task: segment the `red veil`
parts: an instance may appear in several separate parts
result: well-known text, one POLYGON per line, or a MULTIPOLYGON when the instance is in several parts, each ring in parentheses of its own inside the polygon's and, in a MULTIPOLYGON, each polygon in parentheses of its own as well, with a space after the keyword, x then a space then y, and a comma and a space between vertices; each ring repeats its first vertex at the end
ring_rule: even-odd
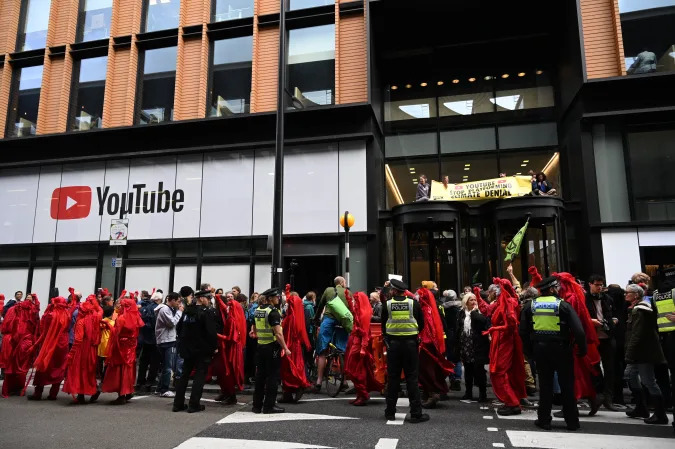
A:
POLYGON ((286 301, 288 306, 283 323, 283 333, 286 344, 291 351, 291 355, 281 358, 281 374, 283 390, 286 392, 292 392, 301 388, 308 388, 310 384, 306 377, 303 350, 309 350, 311 346, 307 335, 303 303, 301 298, 296 295, 290 295, 290 285, 286 285, 286 301))
POLYGON ((530 286, 534 287, 540 283, 543 279, 538 270, 536 266, 530 266, 528 269, 528 273, 530 274, 531 278, 530 286))
POLYGON ((372 352, 370 326, 372 311, 368 296, 362 292, 356 292, 352 298, 350 291, 345 290, 347 301, 354 318, 353 327, 347 343, 345 359, 345 376, 354 382, 358 397, 368 398, 369 391, 382 391, 384 385, 376 379, 374 373, 374 360, 372 352))
POLYGON ((429 393, 447 393, 448 389, 445 378, 454 372, 454 365, 445 358, 445 336, 441 319, 435 299, 431 291, 425 288, 421 288, 417 292, 422 310, 425 325, 421 334, 421 343, 419 347, 419 380, 425 391, 429 393))
POLYGON ((586 335, 587 353, 583 358, 575 357, 574 371, 575 387, 575 395, 578 400, 583 397, 590 398, 595 398, 596 392, 592 382, 592 376, 598 374, 596 367, 600 362, 601 358, 598 350, 599 340, 585 302, 585 294, 583 289, 571 274, 563 272, 552 274, 560 281, 560 289, 559 293, 561 298, 570 304, 577 314, 580 320, 586 335))
MULTIPOLYGON (((106 363, 111 365, 130 364, 135 362, 135 351, 139 330, 144 324, 135 301, 129 298, 125 298, 120 303, 120 311, 110 338, 106 363)), ((100 316, 96 323, 96 328, 100 333, 100 316)), ((80 313, 82 313, 82 307, 80 307, 80 313)))
POLYGON ((246 342, 246 318, 241 304, 234 300, 225 304, 220 295, 216 295, 216 299, 223 323, 223 335, 218 334, 219 342, 219 353, 217 356, 223 364, 225 371, 225 379, 218 379, 224 385, 228 385, 228 389, 236 389, 243 390, 245 381, 244 364, 244 349, 246 342))
POLYGON ((64 332, 68 332, 71 319, 70 309, 67 304, 67 300, 62 297, 54 297, 44 313, 41 322, 42 333, 33 348, 36 348, 42 345, 34 364, 37 371, 46 371, 58 346, 64 332))

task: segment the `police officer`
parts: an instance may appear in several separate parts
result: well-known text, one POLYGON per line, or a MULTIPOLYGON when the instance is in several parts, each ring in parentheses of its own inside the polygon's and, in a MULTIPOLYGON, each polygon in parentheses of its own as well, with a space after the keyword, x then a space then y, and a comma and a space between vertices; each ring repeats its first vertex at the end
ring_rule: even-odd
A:
MULTIPOLYGON (((658 290, 654 292, 653 299, 657 314, 657 324, 661 345, 668 364, 672 381, 670 390, 671 398, 665 397, 666 389, 664 388, 664 398, 667 405, 669 398, 671 406, 675 403, 675 268, 669 268, 663 271, 663 280, 658 290)), ((673 413, 673 427, 675 430, 675 410, 673 413)), ((664 376, 664 380, 668 382, 668 376, 664 376)))
POLYGON ((419 363, 418 346, 418 336, 424 327, 424 319, 419 302, 405 296, 406 286, 403 282, 393 279, 390 284, 392 297, 382 309, 382 331, 387 349, 387 373, 388 379, 385 416, 387 420, 395 420, 396 405, 399 393, 401 369, 404 371, 410 405, 411 423, 417 423, 429 420, 429 415, 422 413, 421 399, 418 381, 418 367, 419 363))
POLYGON ((290 356, 291 352, 286 345, 282 332, 281 315, 278 308, 280 301, 280 288, 272 288, 265 291, 259 299, 259 305, 254 314, 254 322, 250 336, 257 339, 255 386, 252 411, 256 413, 283 413, 285 409, 275 406, 277 390, 280 379, 280 370, 282 351, 286 356, 290 356))
POLYGON ((553 395, 553 384, 554 372, 557 372, 560 386, 563 406, 563 414, 568 430, 578 430, 580 426, 574 391, 574 360, 573 347, 570 341, 570 332, 579 349, 578 356, 585 356, 587 349, 585 333, 575 310, 558 296, 558 280, 554 277, 548 277, 535 286, 541 291, 541 296, 525 303, 521 312, 520 333, 525 354, 535 359, 540 383, 540 396, 536 426, 545 430, 551 430, 551 414, 553 395))

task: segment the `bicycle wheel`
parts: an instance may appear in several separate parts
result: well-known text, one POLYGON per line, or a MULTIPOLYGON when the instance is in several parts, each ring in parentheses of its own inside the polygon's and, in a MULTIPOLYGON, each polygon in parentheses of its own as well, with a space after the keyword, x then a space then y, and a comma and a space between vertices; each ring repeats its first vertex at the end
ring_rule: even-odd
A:
POLYGON ((336 397, 340 392, 344 384, 345 379, 344 376, 344 355, 341 353, 332 353, 327 357, 325 381, 327 394, 331 397, 336 397))

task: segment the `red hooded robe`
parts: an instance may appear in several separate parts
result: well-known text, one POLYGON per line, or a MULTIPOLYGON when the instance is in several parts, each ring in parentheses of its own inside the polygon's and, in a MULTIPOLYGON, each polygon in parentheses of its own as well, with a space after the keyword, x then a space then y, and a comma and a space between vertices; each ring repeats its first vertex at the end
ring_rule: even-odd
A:
POLYGON ((67 358, 69 350, 69 328, 71 320, 72 308, 67 305, 67 300, 62 297, 54 297, 47 308, 40 322, 41 335, 35 346, 40 348, 34 364, 36 370, 33 382, 33 386, 59 385, 65 379, 67 358))
POLYGON ((290 356, 287 355, 281 358, 281 371, 282 387, 284 392, 291 393, 303 388, 307 388, 311 385, 306 377, 304 358, 304 350, 310 349, 310 343, 306 331, 303 302, 301 298, 295 295, 290 296, 290 285, 286 285, 286 300, 288 305, 282 328, 285 342, 291 352, 290 356))
POLYGON ((36 294, 32 294, 33 300, 28 300, 18 303, 7 312, 2 325, 3 340, 2 349, 2 357, 0 357, 0 365, 5 371, 5 378, 2 390, 2 396, 5 397, 14 392, 21 394, 25 384, 26 374, 31 367, 33 354, 31 350, 39 334, 39 302, 36 294))
POLYGON ((500 294, 495 302, 495 307, 491 317, 492 327, 484 333, 492 336, 490 348, 490 373, 493 389, 497 398, 507 406, 512 407, 520 406, 520 399, 527 397, 525 382, 524 356, 521 341, 518 330, 519 324, 520 307, 518 297, 509 281, 505 279, 494 278, 493 283, 500 286, 500 294))
POLYGON ((581 398, 587 398, 594 399, 596 396, 596 392, 592 382, 592 377, 599 374, 595 367, 600 363, 601 357, 598 350, 599 340, 586 305, 584 290, 570 273, 553 273, 560 283, 560 289, 559 294, 561 298, 570 304, 577 314, 582 324, 586 336, 587 350, 586 357, 574 357, 574 366, 575 396, 577 400, 581 398))
MULTIPOLYGON (((79 304, 79 309, 74 329, 74 341, 67 358, 67 372, 63 391, 74 396, 81 394, 92 395, 97 392, 96 372, 97 354, 97 347, 100 341, 100 330, 99 323, 102 317, 102 310, 95 296, 90 294, 83 303, 79 304)), ((73 301, 73 308, 77 306, 77 302, 73 301)))
POLYGON ((420 336, 421 340, 419 348, 419 381, 425 391, 430 394, 437 393, 445 394, 449 391, 445 378, 454 372, 454 365, 445 358, 445 337, 441 319, 435 299, 431 291, 426 288, 422 288, 417 291, 424 318, 425 326, 420 336))
POLYGON ((373 349, 371 342, 371 326, 372 308, 367 295, 362 292, 357 292, 352 299, 348 291, 345 291, 354 319, 353 327, 347 343, 345 361, 345 376, 354 383, 358 398, 368 399, 370 391, 383 391, 383 382, 378 381, 375 375, 373 349))
MULTIPOLYGON (((136 304, 135 300, 128 298, 122 300, 120 306, 120 313, 115 323, 109 342, 108 355, 106 361, 107 369, 101 387, 102 392, 115 392, 122 396, 133 393, 136 376, 136 349, 139 332, 144 325, 136 304)), ((94 349, 94 361, 96 352, 94 349)))
POLYGON ((225 304, 222 300, 220 295, 216 295, 216 300, 224 326, 222 335, 218 334, 219 351, 214 360, 214 369, 218 376, 219 383, 222 393, 229 395, 235 394, 236 390, 243 391, 245 379, 244 370, 244 349, 246 342, 246 319, 242 306, 237 301, 233 300, 225 304))

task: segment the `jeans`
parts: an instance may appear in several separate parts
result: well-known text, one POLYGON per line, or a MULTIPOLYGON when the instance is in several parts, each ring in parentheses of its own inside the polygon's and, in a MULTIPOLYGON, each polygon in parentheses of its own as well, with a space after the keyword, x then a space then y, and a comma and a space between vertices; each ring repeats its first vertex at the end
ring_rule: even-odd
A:
POLYGON ((459 362, 455 363, 454 371, 454 375, 455 376, 451 375, 454 380, 461 380, 463 372, 463 364, 460 360, 459 362))
POLYGON ((637 364, 627 364, 624 374, 624 378, 628 381, 629 388, 634 391, 641 389, 641 384, 645 386, 651 396, 656 397, 661 396, 661 391, 656 382, 654 369, 654 365, 650 363, 641 363, 637 364))
POLYGON ((160 376, 156 391, 161 394, 169 390, 172 372, 175 366, 176 350, 175 342, 169 342, 157 345, 160 355, 160 359, 162 363, 162 367, 160 376))
POLYGON ((558 378, 558 374, 556 370, 554 373, 553 380, 553 386, 552 386, 554 395, 555 394, 559 394, 561 393, 561 389, 558 378))

